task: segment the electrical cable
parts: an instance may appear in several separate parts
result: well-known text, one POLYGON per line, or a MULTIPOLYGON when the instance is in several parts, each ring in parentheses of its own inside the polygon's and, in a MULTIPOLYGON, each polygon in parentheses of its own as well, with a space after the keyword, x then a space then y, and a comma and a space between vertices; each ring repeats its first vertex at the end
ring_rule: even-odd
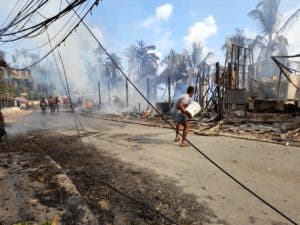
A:
MULTIPOLYGON (((57 33, 54 34, 52 38, 50 38, 51 41, 55 40, 59 35, 62 31, 67 30, 67 32, 66 32, 61 36, 65 36, 65 34, 67 34, 69 29, 71 28, 72 29, 77 22, 76 20, 73 22, 69 28, 66 28, 66 27, 71 21, 74 17, 75 16, 76 16, 74 12, 71 17, 72 18, 69 18, 67 22, 63 25, 57 33)), ((29 49, 26 50, 30 51, 33 51, 37 49, 40 49, 45 46, 49 44, 48 40, 47 42, 44 43, 39 46, 29 49)), ((87 7, 89 2, 91 1, 89 0, 88 0, 87 4, 84 6, 80 13, 80 14, 84 12, 87 7)), ((80 5, 78 9, 79 10, 82 5, 80 5)), ((40 14, 38 11, 37 14, 40 14)))
MULTIPOLYGON (((210 162, 232 180, 243 188, 249 193, 280 215, 290 222, 295 225, 298 225, 293 219, 286 215, 266 200, 261 197, 260 196, 260 195, 253 191, 240 181, 232 175, 226 170, 217 163, 206 154, 203 152, 190 141, 189 140, 185 138, 186 141, 198 152, 210 162)), ((166 119, 162 116, 162 115, 152 104, 145 96, 128 77, 123 70, 114 60, 98 39, 86 24, 83 20, 82 23, 86 28, 102 49, 107 56, 121 73, 132 86, 157 114, 174 130, 176 130, 176 128, 166 119)), ((182 134, 179 133, 182 138, 184 138, 182 134)), ((76 13, 79 18, 81 17, 76 13)), ((76 12, 77 11, 73 9, 73 11, 75 11, 76 12)))
MULTIPOLYGON (((293 224, 297 225, 297 223, 289 217, 261 197, 228 172, 208 156, 187 139, 186 140, 191 146, 211 163, 226 175, 238 184, 255 197, 268 206, 273 210, 293 224)), ((82 18, 78 15, 74 8, 71 8, 71 10, 75 11, 77 16, 81 19, 77 25, 78 25, 82 22, 83 24, 97 42, 98 44, 103 50, 107 56, 121 73, 132 86, 141 96, 154 110, 158 115, 162 117, 164 121, 173 129, 175 130, 175 128, 167 119, 163 118, 161 114, 152 104, 145 96, 128 77, 122 69, 114 60, 108 52, 97 38, 83 20, 89 11, 90 12, 95 5, 99 3, 96 1, 82 18)), ((61 43, 65 41, 67 37, 68 37, 77 26, 68 33, 68 34, 64 39, 53 48, 43 57, 39 60, 31 65, 22 69, 26 69, 38 63, 44 59, 58 47, 59 47, 61 43)), ((43 26, 47 26, 47 24, 51 24, 51 19, 56 18, 60 18, 61 15, 57 15, 52 17, 43 23, 43 26)), ((19 32, 22 32, 30 29, 37 28, 33 31, 29 32, 29 34, 35 32, 39 29, 41 29, 37 27, 42 23, 36 25, 29 28, 23 29, 24 30, 19 32)), ((17 33, 12 33, 9 35, 13 35, 17 33)), ((14 39, 10 41, 18 40, 19 39, 14 39)), ((20 39, 24 37, 19 37, 20 39)), ((183 135, 179 134, 183 137, 184 139, 183 135)))
POLYGON ((29 65, 26 66, 21 68, 14 68, 10 67, 10 69, 17 70, 25 70, 30 68, 44 60, 47 57, 58 47, 64 42, 65 42, 68 37, 72 34, 74 30, 76 30, 79 25, 92 9, 98 4, 98 0, 95 0, 95 1, 77 23, 69 33, 64 37, 49 51, 42 57, 38 60, 29 65))
MULTIPOLYGON (((71 107, 76 129, 83 149, 85 150, 85 147, 81 138, 80 132, 78 127, 78 123, 81 127, 81 128, 84 132, 86 137, 88 137, 89 141, 95 148, 96 149, 95 145, 87 134, 87 133, 82 123, 79 118, 79 117, 74 108, 74 105, 71 97, 70 90, 68 83, 69 83, 68 80, 67 75, 63 61, 63 60, 59 51, 59 49, 57 49, 59 57, 60 60, 62 65, 64 77, 65 77, 65 84, 64 82, 61 75, 56 58, 55 57, 54 52, 53 54, 54 60, 61 80, 66 93, 70 101, 71 107)), ((101 181, 101 183, 107 186, 116 192, 123 196, 124 196, 134 202, 141 205, 146 208, 149 209, 159 215, 173 224, 180 225, 172 219, 167 216, 163 214, 159 211, 140 201, 121 191, 112 185, 107 182, 103 181, 101 181)), ((48 36, 49 43, 52 49, 52 45, 50 41, 50 37, 48 36)))
POLYGON ((13 6, 11 10, 6 18, 3 22, 1 26, 2 26, 7 22, 14 12, 18 7, 18 5, 20 2, 20 0, 17 0, 13 6))
MULTIPOLYGON (((73 20, 74 16, 76 16, 74 12, 72 15, 67 21, 59 30, 59 31, 54 34, 51 38, 51 42, 52 41, 58 38, 61 33, 66 30, 62 36, 65 36, 68 32, 68 31, 74 27, 77 22, 77 19, 73 20), (66 29, 67 25, 71 22, 72 22, 70 26, 67 28, 66 29)), ((42 44, 36 47, 35 47, 27 49, 25 50, 30 51, 38 50, 50 44, 49 43, 48 41, 47 41, 42 44)), ((82 14, 85 10, 89 4, 89 2, 92 0, 88 0, 88 1, 82 9, 80 8, 84 5, 82 3, 78 8, 79 11, 80 9, 80 13, 78 14, 82 14)), ((24 43, 25 39, 21 39, 18 43, 15 43, 11 46, 4 46, 7 48, 14 48, 18 46, 23 43, 24 43)), ((3 42, 0 46, 7 44, 7 42, 3 42)), ((36 13, 39 14, 38 10, 36 13)), ((44 15, 43 17, 45 18, 44 15)))
MULTIPOLYGON (((31 26, 22 28, 19 28, 19 30, 14 32, 8 32, 9 28, 14 27, 18 23, 15 23, 11 24, 4 28, 0 30, 2 40, 0 41, 5 42, 10 42, 18 40, 24 38, 32 38, 44 32, 46 30, 43 28, 51 26, 55 21, 63 17, 64 16, 73 9, 87 1, 88 0, 75 0, 57 14, 46 19, 31 26), (9 39, 5 39, 6 36, 7 36, 12 38, 9 39), (12 37, 10 36, 15 36, 17 37, 12 37)), ((22 21, 26 18, 31 16, 47 2, 48 1, 42 1, 38 6, 27 15, 25 16, 21 19, 16 22, 22 21)), ((100 0, 95 0, 94 4, 92 5, 98 5, 99 1, 100 0)))

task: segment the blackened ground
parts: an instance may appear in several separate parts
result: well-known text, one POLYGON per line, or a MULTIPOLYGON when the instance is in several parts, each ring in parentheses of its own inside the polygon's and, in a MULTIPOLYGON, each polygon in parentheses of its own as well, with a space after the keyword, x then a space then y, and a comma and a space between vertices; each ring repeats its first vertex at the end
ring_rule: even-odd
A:
MULTIPOLYGON (((173 224, 172 220, 179 224, 189 225, 190 224, 227 224, 227 222, 217 218, 213 211, 208 208, 205 204, 200 204, 193 195, 186 194, 176 187, 174 182, 168 179, 158 179, 157 176, 146 170, 136 170, 118 160, 96 150, 91 146, 82 147, 79 137, 75 136, 64 136, 61 134, 43 131, 30 134, 31 139, 25 138, 19 138, 11 142, 11 149, 17 149, 24 151, 31 151, 31 149, 18 147, 21 145, 25 146, 30 143, 35 145, 53 160, 59 164, 75 185, 87 203, 89 207, 98 220, 98 224, 120 224, 124 225, 129 224, 173 224), (117 191, 127 193, 127 197, 117 191)), ((55 206, 60 203, 61 199, 68 198, 67 193, 61 193, 51 192, 53 196, 48 194, 46 198, 41 191, 36 197, 44 204, 48 206, 55 206)), ((55 187, 50 183, 50 188, 55 189, 55 187)), ((54 173, 51 170, 43 173, 54 173)))

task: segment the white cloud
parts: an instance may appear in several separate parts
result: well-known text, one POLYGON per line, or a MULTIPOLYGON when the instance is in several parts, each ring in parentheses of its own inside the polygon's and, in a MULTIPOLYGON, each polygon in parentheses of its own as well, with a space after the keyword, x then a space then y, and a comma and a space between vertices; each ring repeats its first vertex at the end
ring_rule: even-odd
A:
POLYGON ((200 42, 205 43, 206 40, 213 35, 217 33, 218 28, 214 16, 210 15, 203 20, 195 23, 190 27, 188 33, 184 38, 185 42, 190 45, 191 44, 194 42, 200 42))
POLYGON ((175 43, 172 37, 172 33, 165 22, 169 20, 173 13, 173 5, 169 3, 167 3, 157 7, 155 11, 155 14, 149 17, 141 23, 142 27, 147 29, 150 33, 149 34, 149 38, 153 40, 151 42, 155 45, 158 52, 161 56, 159 57, 161 58, 163 54, 167 53, 170 49, 174 47, 175 43))
POLYGON ((157 7, 156 11, 156 15, 155 16, 159 19, 164 20, 168 20, 171 15, 173 11, 173 6, 171 4, 167 3, 161 6, 157 7))
POLYGON ((144 21, 143 21, 142 25, 145 27, 149 27, 157 24, 163 21, 168 21, 168 20, 171 16, 173 12, 173 5, 169 3, 167 3, 165 4, 160 6, 156 8, 156 10, 155 15, 151 16, 144 21))
POLYGON ((189 28, 188 33, 183 39, 184 39, 185 43, 187 46, 187 48, 191 47, 192 43, 195 42, 201 42, 203 47, 203 55, 207 55, 210 52, 215 52, 215 51, 209 48, 206 44, 206 40, 217 33, 218 28, 214 16, 210 15, 202 20, 195 23, 189 28))

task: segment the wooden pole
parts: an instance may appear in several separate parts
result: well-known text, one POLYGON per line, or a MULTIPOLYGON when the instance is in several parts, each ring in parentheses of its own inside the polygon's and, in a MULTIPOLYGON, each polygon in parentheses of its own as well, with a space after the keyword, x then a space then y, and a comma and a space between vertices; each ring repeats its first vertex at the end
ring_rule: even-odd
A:
POLYGON ((279 98, 280 92, 281 79, 282 75, 282 70, 280 70, 278 81, 277 92, 277 98, 279 98))
POLYGON ((110 83, 109 82, 107 83, 108 87, 108 100, 109 104, 111 104, 111 100, 110 89, 110 83))
POLYGON ((246 50, 248 49, 244 48, 244 61, 243 59, 244 64, 242 68, 243 69, 242 74, 242 88, 245 88, 246 86, 246 72, 247 56, 247 52, 246 50))
POLYGON ((230 71, 228 72, 230 72, 229 76, 230 74, 229 85, 229 89, 232 89, 233 80, 234 78, 233 79, 234 66, 235 62, 234 64, 234 59, 235 51, 234 53, 235 48, 234 50, 234 45, 231 45, 231 58, 230 71))
MULTIPOLYGON (((149 101, 150 95, 150 90, 149 77, 147 79, 147 98, 149 101)), ((148 103, 148 110, 150 106, 148 103)))
POLYGON ((98 98, 99 102, 99 108, 101 104, 102 103, 101 100, 101 88, 100 90, 101 85, 99 81, 98 82, 98 96, 99 100, 98 98))
POLYGON ((238 46, 237 49, 237 64, 235 73, 236 87, 234 88, 239 89, 239 82, 240 76, 239 76, 240 60, 240 46, 238 46))
POLYGON ((198 93, 199 103, 201 106, 202 107, 203 107, 202 100, 202 87, 201 89, 202 83, 202 74, 203 66, 201 66, 199 71, 199 67, 198 69, 198 77, 199 75, 198 82, 198 93))
POLYGON ((129 107, 129 99, 128 86, 128 80, 126 77, 126 107, 129 107))
POLYGON ((171 105, 171 80, 169 75, 168 77, 168 98, 169 108, 171 105))
POLYGON ((217 88, 218 104, 217 108, 218 112, 218 119, 220 120, 222 117, 222 99, 220 89, 220 66, 218 61, 216 64, 216 81, 217 87, 215 88, 217 88))

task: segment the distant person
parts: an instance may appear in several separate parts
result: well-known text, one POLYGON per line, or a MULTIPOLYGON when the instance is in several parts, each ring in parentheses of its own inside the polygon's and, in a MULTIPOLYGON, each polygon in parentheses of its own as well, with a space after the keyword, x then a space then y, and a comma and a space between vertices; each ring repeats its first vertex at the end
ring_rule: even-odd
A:
POLYGON ((44 97, 42 97, 42 99, 40 101, 40 106, 42 114, 45 114, 46 112, 47 107, 47 103, 44 97))
POLYGON ((181 144, 179 145, 182 147, 189 146, 186 141, 186 139, 189 129, 188 117, 192 117, 191 116, 189 112, 185 110, 188 105, 190 104, 191 100, 190 98, 193 96, 194 92, 194 87, 190 85, 187 89, 187 93, 183 94, 178 98, 174 104, 174 105, 170 111, 172 118, 177 122, 176 127, 176 131, 175 142, 177 142, 181 140, 181 144), (180 133, 180 125, 182 125, 184 129, 183 130, 183 136, 182 141, 180 137, 179 131, 180 133))
POLYGON ((5 124, 4 117, 2 113, 1 108, 0 109, 0 145, 3 151, 4 149, 6 138, 5 124))
POLYGON ((48 99, 48 104, 51 112, 54 112, 54 100, 51 95, 48 99))
POLYGON ((59 105, 60 101, 58 97, 55 97, 54 102, 54 113, 56 109, 58 113, 59 109, 59 105))

